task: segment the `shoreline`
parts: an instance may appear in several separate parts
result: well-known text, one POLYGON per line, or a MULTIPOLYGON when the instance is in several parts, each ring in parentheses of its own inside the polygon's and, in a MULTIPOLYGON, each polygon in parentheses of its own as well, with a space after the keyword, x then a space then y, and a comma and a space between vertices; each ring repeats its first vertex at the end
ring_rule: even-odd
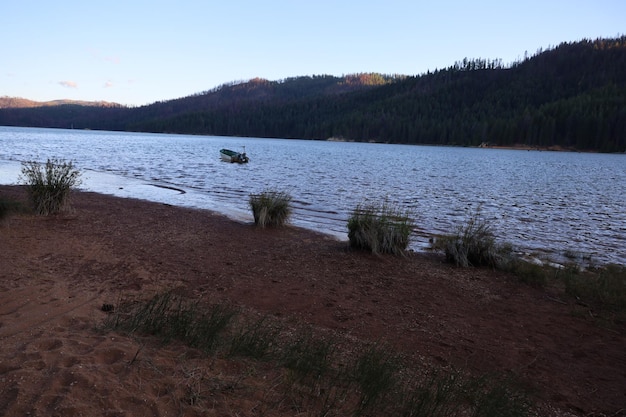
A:
MULTIPOLYGON (((453 233, 468 220, 470 208, 483 206, 486 217, 491 221, 498 240, 512 244, 517 252, 543 260, 561 263, 592 260, 597 265, 626 264, 626 255, 621 244, 620 222, 624 217, 620 210, 624 199, 615 187, 620 181, 610 182, 610 178, 621 179, 620 158, 599 156, 540 154, 490 153, 469 149, 460 153, 462 160, 479 159, 482 167, 491 167, 498 161, 512 161, 496 171, 486 169, 465 175, 455 170, 451 164, 429 166, 420 162, 414 169, 416 180, 405 174, 398 177, 412 181, 401 186, 392 173, 381 177, 391 186, 392 198, 415 211, 416 230, 410 248, 422 252, 428 249, 428 240, 433 236, 453 233), (567 175, 564 181, 556 180, 555 168, 562 162, 566 166, 579 166, 570 159, 603 168, 605 159, 610 164, 608 169, 573 171, 578 174, 567 175), (536 159, 541 161, 540 166, 550 167, 550 175, 536 177, 532 168, 521 173, 516 167, 519 160, 524 160, 522 166, 533 167, 536 159), (584 181, 593 175, 606 181, 584 181), (488 173, 483 181, 480 171, 488 173), (446 185, 450 178, 460 178, 446 185), (611 178, 610 171, 620 175, 611 178), (452 170, 440 169, 452 166, 452 170)), ((208 165, 217 172, 214 183, 203 170, 197 170, 198 175, 182 170, 178 180, 162 169, 142 168, 141 164, 122 166, 104 162, 111 169, 102 173, 85 168, 85 174, 93 179, 88 190, 133 198, 140 198, 183 206, 205 208, 239 219, 251 219, 246 202, 247 193, 260 190, 262 185, 275 183, 272 175, 263 178, 264 163, 252 168, 259 172, 241 174, 242 170, 231 173, 227 165, 216 165, 215 160, 208 165), (185 190, 186 194, 173 191, 169 187, 185 190), (223 185, 233 180, 226 191, 223 185), (245 180, 240 181, 237 175, 244 175, 245 180), (135 186, 125 180, 136 180, 135 186)), ((325 169, 330 183, 339 185, 343 195, 335 196, 331 193, 335 187, 299 185, 297 176, 284 176, 296 179, 287 181, 285 189, 293 190, 297 209, 292 219, 293 225, 327 233, 341 240, 347 240, 347 221, 353 208, 364 199, 383 201, 387 187, 368 186, 369 179, 360 174, 355 176, 356 187, 340 178, 350 178, 325 169)), ((86 151, 85 166, 98 166, 86 151)), ((9 178, 8 172, 1 163, 0 176, 9 178)), ((443 153, 433 148, 425 156, 443 153)), ((408 149, 410 153, 421 154, 420 150, 408 149)))
MULTIPOLYGON (((94 171, 88 169, 86 173, 96 173, 101 176, 106 177, 112 176, 114 179, 108 187, 108 191, 95 191, 91 188, 74 190, 78 192, 93 193, 112 197, 170 205, 177 207, 204 210, 214 214, 224 216, 231 220, 247 224, 253 224, 253 217, 251 212, 232 207, 228 207, 217 203, 199 205, 182 200, 178 201, 177 197, 189 195, 187 191, 179 187, 140 180, 128 179, 122 176, 94 171), (164 194, 149 193, 145 191, 152 189, 162 190, 164 194)), ((626 265, 616 261, 597 262, 594 254, 563 249, 557 249, 532 245, 526 247, 514 247, 516 256, 529 262, 539 265, 561 267, 568 264, 575 264, 582 268, 586 268, 590 266, 626 265)), ((431 246, 431 241, 445 235, 425 231, 416 226, 412 233, 413 238, 409 245, 408 251, 429 256, 435 254, 431 246)), ((293 219, 293 215, 289 226, 320 234, 346 244, 348 243, 348 230, 340 232, 330 228, 320 229, 315 224, 308 226, 308 220, 293 219)), ((0 184, 0 187, 26 187, 22 184, 0 184)), ((501 243, 506 244, 507 240, 497 239, 501 243)), ((107 180, 97 182, 105 184, 107 180)))
MULTIPOLYGON (((119 198, 126 198, 201 210, 207 210, 213 213, 225 216, 232 220, 247 223, 253 222, 251 211, 235 207, 231 207, 219 202, 203 199, 201 203, 193 201, 194 190, 186 190, 178 186, 131 178, 127 178, 121 175, 86 169, 83 175, 88 178, 95 175, 97 179, 85 189, 76 189, 80 192, 91 192, 119 198), (155 193, 148 190, 162 190, 155 193), (94 188, 101 188, 97 192, 94 188)), ((599 253, 611 253, 609 248, 597 248, 597 253, 565 248, 560 249, 532 244, 535 241, 529 240, 525 246, 514 246, 516 256, 533 263, 561 267, 568 264, 575 264, 582 268, 612 265, 626 265, 626 261, 613 260, 614 256, 600 256, 599 253)), ((292 216, 291 226, 322 234, 344 243, 348 243, 348 233, 347 226, 340 232, 331 226, 338 226, 332 223, 324 229, 320 229, 317 224, 292 216)), ((409 250, 421 254, 432 254, 431 240, 443 236, 443 234, 421 230, 417 224, 412 233, 412 238, 409 244, 409 250)), ((20 187, 20 184, 0 184, 0 186, 10 186, 20 187)), ((506 239, 496 238, 502 244, 510 243, 506 239)), ((488 149, 513 149, 489 147, 488 149)), ((516 150, 525 150, 521 148, 516 150)))
MULTIPOLYGON (((25 214, 11 216, 0 224, 0 347, 4 381, 17 387, 10 398, 0 405, 0 414, 46 414, 48 398, 56 398, 57 406, 78 407, 82 415, 101 415, 102 407, 113 410, 128 398, 139 415, 149 409, 171 414, 172 399, 144 389, 137 382, 148 377, 148 364, 163 374, 148 381, 177 385, 183 367, 202 366, 202 362, 178 362, 180 347, 171 349, 117 334, 99 335, 92 330, 107 315, 100 310, 104 304, 116 304, 121 298, 142 299, 165 290, 212 303, 227 302, 240 308, 290 323, 299 323, 359 341, 383 341, 416 363, 479 374, 499 372, 514 374, 538 392, 538 405, 567 411, 572 415, 616 412, 626 399, 620 387, 626 386, 625 328, 603 329, 591 319, 586 308, 567 298, 555 302, 550 289, 538 289, 515 282, 508 274, 488 269, 459 268, 443 263, 442 256, 413 253, 404 258, 374 255, 348 249, 347 244, 303 228, 260 229, 204 209, 192 209, 141 200, 115 197, 91 192, 73 193, 71 212, 44 218, 25 214), (135 355, 137 365, 128 367, 135 355), (67 390, 69 382, 80 381, 67 390)), ((242 409, 249 400, 232 393, 219 398, 220 409, 242 409)), ((0 198, 25 199, 25 189, 13 186, 0 186, 0 198)), ((215 377, 214 370, 202 368, 208 377, 215 377)))

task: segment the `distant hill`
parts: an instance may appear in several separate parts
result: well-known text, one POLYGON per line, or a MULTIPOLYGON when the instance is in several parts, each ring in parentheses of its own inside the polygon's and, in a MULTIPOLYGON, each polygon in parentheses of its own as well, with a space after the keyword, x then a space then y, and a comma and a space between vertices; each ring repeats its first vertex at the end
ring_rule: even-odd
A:
POLYGON ((0 109, 13 108, 24 108, 45 107, 63 105, 76 105, 94 107, 120 107, 120 104, 102 101, 95 102, 91 101, 65 100, 56 100, 43 102, 39 102, 21 98, 9 97, 5 96, 0 98, 0 109))
POLYGON ((626 152, 626 37, 590 40, 561 44, 505 67, 499 60, 463 59, 446 68, 418 76, 361 74, 338 77, 328 75, 297 77, 276 81, 260 79, 228 84, 191 96, 135 108, 112 105, 74 103, 42 106, 25 105, 29 100, 0 98, 0 125, 80 128, 235 136, 317 139, 339 138, 343 140, 467 146, 524 146, 545 148, 554 147, 589 151, 626 152), (7 108, 11 100, 17 103, 7 108))

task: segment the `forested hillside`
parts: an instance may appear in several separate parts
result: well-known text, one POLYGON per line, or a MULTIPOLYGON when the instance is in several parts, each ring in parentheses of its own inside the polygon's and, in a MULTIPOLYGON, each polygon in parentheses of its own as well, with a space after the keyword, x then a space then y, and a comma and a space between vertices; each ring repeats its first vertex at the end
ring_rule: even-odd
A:
POLYGON ((358 141, 377 141, 394 143, 475 146, 486 144, 497 146, 519 145, 613 152, 626 152, 626 36, 612 39, 587 40, 559 45, 508 66, 503 66, 499 60, 463 59, 448 68, 417 76, 388 76, 376 74, 363 74, 341 77, 327 76, 299 77, 276 81, 256 79, 247 82, 227 84, 192 96, 140 107, 65 105, 22 108, 0 108, 0 125, 83 128, 236 136, 318 139, 339 138, 358 141))

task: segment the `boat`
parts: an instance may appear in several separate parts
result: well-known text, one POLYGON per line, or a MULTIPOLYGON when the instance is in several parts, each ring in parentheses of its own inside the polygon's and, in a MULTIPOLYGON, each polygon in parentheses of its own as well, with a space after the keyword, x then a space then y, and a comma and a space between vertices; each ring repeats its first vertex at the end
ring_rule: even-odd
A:
POLYGON ((248 163, 249 159, 245 152, 245 146, 244 151, 240 153, 240 152, 233 151, 228 149, 220 149, 220 157, 222 161, 233 163, 248 163))

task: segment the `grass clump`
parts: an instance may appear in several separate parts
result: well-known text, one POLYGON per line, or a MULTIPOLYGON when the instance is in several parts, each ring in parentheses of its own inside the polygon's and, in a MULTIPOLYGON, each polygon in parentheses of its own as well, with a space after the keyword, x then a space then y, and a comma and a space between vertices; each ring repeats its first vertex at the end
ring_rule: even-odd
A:
POLYGON ((264 317, 255 321, 244 321, 232 335, 229 353, 230 356, 240 356, 258 359, 263 359, 273 354, 275 340, 278 335, 278 330, 268 322, 264 317))
POLYGON ((25 208, 21 204, 20 202, 15 201, 3 198, 0 198, 0 221, 6 218, 12 213, 24 212, 25 208))
POLYGON ((35 212, 40 215, 46 215, 55 214, 68 207, 69 203, 70 192, 72 188, 80 184, 80 172, 76 169, 72 162, 48 159, 46 163, 42 164, 36 161, 22 162, 21 179, 27 184, 29 196, 34 207, 35 212))
POLYGON ((363 411, 378 407, 386 401, 387 397, 391 394, 398 383, 398 372, 400 368, 400 361, 396 354, 391 350, 383 346, 371 346, 360 355, 356 360, 353 375, 353 379, 359 389, 360 394, 360 398, 358 406, 359 414, 363 411))
POLYGON ((435 243, 434 248, 444 252, 447 261, 462 267, 475 266, 487 266, 503 270, 511 259, 512 248, 508 245, 504 245, 497 243, 490 223, 480 215, 480 210, 473 214, 465 225, 458 228, 456 234, 439 238, 435 243))
POLYGON ((451 417, 461 415, 477 417, 525 417, 531 414, 531 401, 525 392, 513 378, 490 375, 475 377, 464 375, 454 370, 445 371, 433 370, 417 380, 407 382, 401 392, 399 401, 400 407, 399 415, 409 417, 451 417))
MULTIPOLYGON (((166 292, 144 301, 121 303, 107 318, 104 329, 121 331, 136 335, 151 335, 164 342, 178 341, 211 354, 232 364, 241 358, 245 361, 245 379, 262 370, 272 369, 268 380, 262 373, 256 376, 268 386, 260 405, 264 411, 289 409, 293 415, 356 416, 450 417, 460 415, 483 417, 501 416, 524 417, 529 415, 528 398, 511 381, 488 376, 475 378, 452 370, 423 369, 405 360, 392 348, 383 344, 372 344, 351 340, 345 346, 334 336, 316 334, 312 328, 288 328, 268 317, 249 316, 245 312, 233 320, 238 311, 219 305, 212 307, 166 292), (262 360, 264 365, 256 367, 262 360)), ((221 383, 219 377, 193 379, 184 398, 185 403, 195 407, 200 406, 221 383)), ((233 380, 242 381, 244 376, 222 378, 231 388, 233 380)))
POLYGON ((524 259, 514 259, 508 264, 507 271, 508 271, 515 275, 519 282, 538 288, 544 287, 556 277, 557 271, 556 269, 552 267, 523 260, 524 259))
POLYGON ((303 380, 307 378, 318 379, 325 375, 330 371, 332 364, 333 354, 335 350, 335 343, 333 340, 316 337, 311 330, 304 329, 299 332, 289 341, 284 346, 281 357, 281 362, 283 366, 291 371, 297 380, 303 380))
POLYGON ((548 264, 539 264, 516 258, 507 264, 505 270, 512 273, 520 282, 536 287, 547 287, 553 292, 565 297, 561 300, 557 298, 555 300, 564 304, 583 306, 588 312, 591 317, 597 318, 606 323, 626 323, 626 266, 612 264, 596 267, 586 268, 576 263, 568 263, 564 265, 548 264))
POLYGON ((361 204, 354 210, 347 224, 350 246, 354 248, 368 250, 375 254, 386 253, 397 255, 403 255, 408 245, 413 225, 409 214, 386 203, 379 205, 361 204))
POLYGON ((461 410, 462 401, 461 398, 465 391, 465 388, 461 376, 452 371, 445 373, 433 371, 416 381, 411 381, 405 384, 400 394, 400 399, 399 404, 401 404, 400 415, 408 417, 427 417, 456 416, 461 410))
POLYGON ((287 192, 270 191, 264 191, 258 194, 254 194, 250 196, 249 203, 253 213, 255 224, 261 228, 282 226, 288 221, 292 211, 291 206, 292 197, 287 192))
POLYGON ((192 347, 200 349, 206 352, 214 351, 222 335, 232 320, 237 314, 236 310, 224 305, 217 305, 203 309, 198 303, 194 303, 177 296, 170 292, 155 295, 148 301, 140 303, 124 303, 117 310, 105 323, 104 327, 125 332, 156 336, 166 343, 175 340, 181 341, 192 347))
POLYGON ((608 266, 583 271, 577 268, 570 267, 563 269, 560 274, 565 286, 566 293, 575 297, 582 302, 601 310, 617 313, 622 319, 626 319, 626 267, 618 265, 606 265, 608 266))
POLYGON ((530 411, 530 404, 529 399, 519 385, 515 378, 508 377, 484 376, 470 379, 466 382, 465 391, 469 396, 469 401, 471 405, 471 415, 475 417, 524 417, 529 415, 530 411))
POLYGON ((0 220, 4 219, 8 215, 11 210, 11 202, 1 199, 0 202, 0 220))

